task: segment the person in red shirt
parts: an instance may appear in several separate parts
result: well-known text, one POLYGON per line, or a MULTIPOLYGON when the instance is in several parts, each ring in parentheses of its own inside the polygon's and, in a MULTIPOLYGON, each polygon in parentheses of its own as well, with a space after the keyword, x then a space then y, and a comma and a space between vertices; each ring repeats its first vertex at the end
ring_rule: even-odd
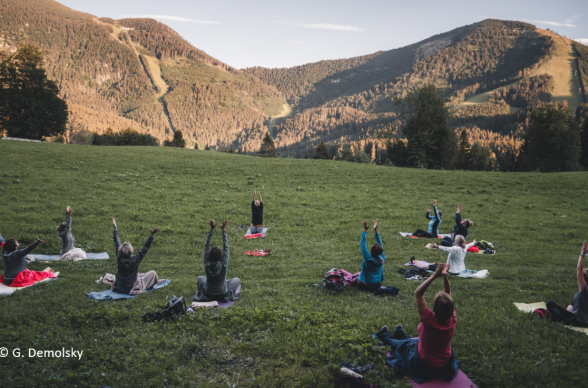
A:
POLYGON ((451 341, 454 335, 454 330, 456 322, 456 316, 448 275, 450 265, 439 263, 435 272, 415 290, 415 299, 418 312, 421 319, 418 329, 419 338, 411 338, 403 331, 401 323, 391 335, 386 325, 374 336, 387 345, 391 346, 393 353, 388 360, 388 364, 398 370, 403 374, 410 377, 418 383, 423 383, 436 378, 451 380, 455 377, 459 368, 459 364, 451 347, 451 341), (433 312, 427 305, 424 295, 430 284, 439 277, 443 277, 443 291, 436 294, 433 303, 433 312))

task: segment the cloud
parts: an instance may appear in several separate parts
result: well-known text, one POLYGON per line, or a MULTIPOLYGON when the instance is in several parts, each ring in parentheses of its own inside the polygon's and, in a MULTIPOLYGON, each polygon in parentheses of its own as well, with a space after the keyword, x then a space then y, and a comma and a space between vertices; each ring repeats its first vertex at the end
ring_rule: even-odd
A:
POLYGON ((577 26, 570 23, 566 23, 547 21, 537 20, 533 20, 521 19, 524 21, 537 24, 543 24, 552 26, 565 27, 575 27, 577 26))
POLYGON ((588 38, 581 38, 577 39, 572 39, 574 40, 585 45, 588 45, 588 38))
POLYGON ((566 23, 571 23, 576 19, 584 15, 585 14, 577 14, 565 20, 566 23))
POLYGON ((314 24, 310 23, 295 22, 285 21, 277 21, 274 23, 286 24, 294 26, 312 29, 317 29, 332 30, 354 32, 360 32, 365 30, 358 27, 353 26, 341 25, 326 23, 318 23, 314 24))
POLYGON ((201 24, 222 24, 221 22, 215 21, 210 21, 198 20, 181 17, 170 15, 157 15, 135 14, 130 15, 126 15, 123 17, 140 18, 150 18, 158 20, 178 21, 183 22, 187 22, 201 24))

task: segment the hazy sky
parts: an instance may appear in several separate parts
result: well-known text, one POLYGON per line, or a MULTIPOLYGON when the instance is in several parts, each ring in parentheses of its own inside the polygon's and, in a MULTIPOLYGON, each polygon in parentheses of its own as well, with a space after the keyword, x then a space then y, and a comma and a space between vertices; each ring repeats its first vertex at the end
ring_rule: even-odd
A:
POLYGON ((550 28, 563 35, 588 41, 588 8, 586 0, 532 0, 452 1, 338 0, 334 1, 316 0, 275 1, 265 0, 233 1, 221 0, 99 0, 60 0, 63 5, 98 16, 118 19, 126 17, 150 17, 167 24, 193 45, 225 63, 238 68, 254 66, 275 67, 288 67, 328 59, 346 58, 401 47, 453 29, 489 18, 530 22, 540 28, 550 28))

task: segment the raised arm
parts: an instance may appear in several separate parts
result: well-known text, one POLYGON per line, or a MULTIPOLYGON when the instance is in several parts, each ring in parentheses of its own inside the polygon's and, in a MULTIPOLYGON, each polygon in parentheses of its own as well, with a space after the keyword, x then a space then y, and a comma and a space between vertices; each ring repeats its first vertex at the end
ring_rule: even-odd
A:
POLYGON ((442 251, 450 253, 458 253, 461 249, 461 247, 455 246, 450 247, 440 246, 438 244, 434 243, 431 244, 432 248, 442 251))
POLYGON ((444 268, 445 264, 441 263, 437 263, 437 268, 434 274, 427 279, 416 289, 414 294, 415 296, 415 300, 418 312, 421 318, 428 308, 424 295, 429 286, 437 277, 441 276, 442 272, 444 268))
POLYGON ((383 247, 383 245, 380 234, 379 235, 378 226, 379 221, 380 220, 376 219, 374 225, 375 240, 379 245, 383 247))
POLYGON ((66 211, 66 222, 67 226, 66 227, 66 232, 70 232, 71 230, 71 224, 72 220, 71 216, 73 212, 73 208, 72 210, 69 206, 67 206, 66 211))
POLYGON ((255 202, 256 192, 256 190, 254 190, 252 202, 255 202))
POLYGON ((431 208, 429 207, 428 209, 427 207, 426 218, 430 220, 431 218, 432 220, 433 216, 430 216, 431 208))
POLYGON ((445 266, 442 272, 443 280, 443 288, 444 292, 450 296, 451 296, 451 289, 448 277, 448 273, 450 266, 450 264, 445 264, 445 266))
POLYGON ((363 230, 360 242, 360 246, 363 258, 366 259, 370 259, 371 255, 367 247, 367 229, 368 231, 369 227, 367 224, 367 220, 363 220, 363 230))
POLYGON ((475 246, 477 242, 476 242, 475 238, 471 243, 467 244, 466 245, 466 251, 473 246, 475 246))
POLYGON ((148 238, 144 245, 139 252, 135 255, 137 263, 140 263, 146 255, 151 245, 154 240, 154 236, 159 230, 159 228, 155 228, 154 230, 151 230, 151 234, 148 238))
POLYGON ((433 208, 434 213, 434 217, 431 218, 434 218, 438 220, 440 220, 439 213, 438 215, 438 210, 436 204, 435 204, 433 208))
POLYGON ((584 242, 582 246, 582 248, 578 263, 577 270, 577 278, 579 290, 581 292, 586 288, 587 284, 583 271, 584 267, 584 259, 585 255, 588 250, 588 243, 584 242))
POLYGON ((203 261, 205 265, 207 264, 210 251, 210 248, 212 236, 216 225, 212 219, 209 220, 210 228, 211 228, 207 236, 207 238, 205 244, 203 257, 203 261))
POLYGON ((262 199, 261 192, 258 192, 258 195, 260 203, 262 202, 262 199))
POLYGON ((36 236, 36 241, 25 248, 21 250, 18 250, 15 256, 19 259, 21 259, 30 253, 41 243, 45 243, 45 241, 41 240, 37 237, 36 236))
POLYGON ((114 245, 115 249, 115 253, 118 253, 118 250, 121 244, 118 233, 117 226, 115 219, 113 217, 112 221, 114 229, 113 234, 114 245))
POLYGON ((221 225, 223 241, 222 262, 222 263, 225 267, 228 266, 229 258, 229 247, 228 238, 227 234, 226 229, 228 223, 227 219, 226 221, 225 219, 221 225))

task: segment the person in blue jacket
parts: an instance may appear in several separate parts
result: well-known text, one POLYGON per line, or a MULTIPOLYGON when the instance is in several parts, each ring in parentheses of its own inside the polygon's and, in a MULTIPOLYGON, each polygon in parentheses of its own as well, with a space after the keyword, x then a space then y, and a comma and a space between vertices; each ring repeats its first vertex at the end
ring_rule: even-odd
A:
POLYGON ((431 209, 430 207, 427 209, 426 218, 430 220, 428 225, 428 229, 429 230, 425 231, 421 229, 417 229, 412 235, 413 236, 423 238, 437 238, 439 233, 439 227, 442 221, 441 216, 442 218, 442 212, 437 210, 437 202, 436 198, 433 202, 433 207, 434 215, 432 216, 430 215, 431 209))
POLYGON ((381 237, 377 229, 378 225, 378 221, 376 218, 374 225, 374 230, 376 243, 373 244, 370 250, 368 250, 366 238, 369 227, 366 220, 363 221, 363 229, 360 245, 363 259, 361 272, 357 281, 357 288, 361 290, 372 291, 379 289, 384 278, 383 275, 383 266, 386 259, 383 250, 381 237))

